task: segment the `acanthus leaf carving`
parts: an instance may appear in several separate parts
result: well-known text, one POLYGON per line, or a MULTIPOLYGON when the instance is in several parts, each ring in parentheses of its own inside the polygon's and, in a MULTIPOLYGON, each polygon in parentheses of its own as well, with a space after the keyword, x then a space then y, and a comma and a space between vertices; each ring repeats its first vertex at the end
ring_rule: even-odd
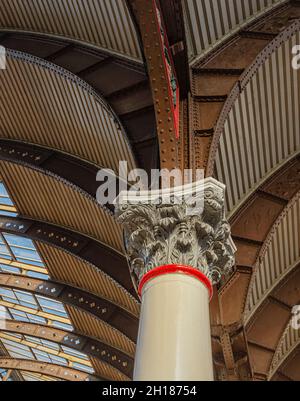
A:
POLYGON ((159 266, 173 264, 179 264, 191 266, 205 274, 214 284, 231 272, 234 264, 234 256, 236 249, 230 235, 230 227, 225 218, 224 209, 224 191, 218 187, 210 186, 204 190, 204 207, 200 214, 196 208, 194 213, 189 201, 183 200, 180 204, 138 203, 121 203, 117 205, 116 211, 117 219, 124 227, 124 243, 132 277, 136 288, 145 273, 159 266))

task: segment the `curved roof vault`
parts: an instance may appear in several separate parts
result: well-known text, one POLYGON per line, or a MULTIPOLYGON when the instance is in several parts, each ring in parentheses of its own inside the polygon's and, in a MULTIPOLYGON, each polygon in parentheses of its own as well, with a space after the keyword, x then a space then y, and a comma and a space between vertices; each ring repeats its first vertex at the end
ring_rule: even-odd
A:
POLYGON ((292 320, 290 320, 286 327, 282 336, 277 346, 274 356, 272 360, 268 378, 270 380, 299 380, 299 372, 295 367, 299 366, 300 336, 300 330, 295 330, 292 324, 292 320))
MULTIPOLYGON (((72 353, 69 349, 75 350, 73 362, 80 363, 80 360, 76 356, 80 357, 82 353, 100 362, 112 365, 118 371, 128 377, 131 377, 132 371, 133 359, 126 354, 104 343, 73 331, 72 332, 47 325, 27 322, 21 322, 13 319, 6 321, 5 329, 3 331, 3 336, 2 338, 0 332, 0 338, 7 339, 9 334, 20 334, 19 338, 22 340, 34 342, 36 341, 34 339, 44 340, 44 342, 37 341, 42 346, 47 345, 47 341, 53 342, 60 345, 62 347, 58 352, 69 352, 71 362, 72 360, 72 353), (114 354, 116 354, 117 358, 113 358, 114 354)), ((57 347, 53 347, 56 351, 57 351, 57 347)), ((87 362, 85 366, 89 366, 87 362)))
POLYGON ((89 83, 101 97, 105 99, 115 112, 125 129, 138 164, 147 170, 158 166, 156 130, 154 107, 146 69, 142 61, 138 34, 125 0, 115 1, 110 0, 105 2, 97 0, 83 4, 80 0, 75 2, 69 0, 48 2, 44 0, 40 0, 29 4, 22 1, 5 2, 3 6, 5 10, 0 19, 0 44, 7 48, 21 51, 38 57, 44 60, 45 65, 50 65, 50 61, 57 66, 62 67, 89 83))
POLYGON ((274 224, 270 233, 265 242, 259 255, 252 282, 249 289, 248 297, 245 309, 245 318, 247 322, 268 296, 278 285, 293 269, 297 269, 300 262, 300 235, 299 231, 300 213, 300 192, 293 198, 274 224))
MULTIPOLYGON (((271 8, 269 12, 261 16, 256 16, 254 20, 231 37, 226 39, 221 45, 211 51, 192 67, 192 102, 191 107, 193 123, 191 127, 191 138, 195 150, 192 161, 195 168, 205 168, 207 176, 216 175, 216 155, 220 148, 220 144, 224 131, 224 126, 227 121, 235 103, 241 102, 241 98, 249 81, 265 63, 269 63, 273 53, 297 32, 299 32, 299 19, 300 15, 299 8, 293 1, 288 1, 278 8, 271 8)), ((234 203, 227 206, 230 211, 234 203)), ((222 175, 218 172, 221 180, 222 175)), ((266 90, 262 86, 261 90, 266 90)), ((247 111, 243 109, 244 114, 247 111)), ((258 121, 262 124, 265 122, 258 121)))
POLYGON ((270 236, 281 216, 285 214, 289 204, 300 189, 300 161, 299 154, 292 159, 287 161, 276 171, 261 185, 256 189, 248 200, 234 215, 231 219, 232 231, 232 236, 237 247, 236 262, 236 271, 233 276, 220 291, 224 320, 229 325, 234 323, 243 321, 243 314, 245 307, 249 284, 260 254, 262 253, 265 243, 270 236), (235 297, 234 306, 231 301, 233 296, 235 297))
MULTIPOLYGON (((48 337, 47 355, 41 364, 35 355, 45 351, 44 338, 26 335, 37 324, 49 325, 48 332, 58 330, 51 326, 54 318, 47 319, 39 298, 48 298, 39 292, 36 279, 27 274, 41 275, 46 283, 39 286, 49 289, 53 280, 70 291, 66 299, 60 298, 64 316, 56 316, 60 324, 88 340, 88 362, 92 373, 99 377, 114 380, 127 380, 131 378, 139 304, 123 287, 109 277, 108 266, 101 272, 101 254, 106 261, 120 256, 118 263, 111 263, 111 268, 120 268, 122 247, 121 232, 111 216, 113 208, 108 206, 108 213, 97 205, 95 199, 95 184, 91 181, 96 168, 109 168, 117 170, 119 160, 127 160, 129 169, 136 167, 135 156, 149 166, 153 164, 144 150, 155 142, 155 126, 153 122, 153 107, 136 31, 125 1, 89 2, 59 1, 39 1, 30 3, 21 1, 4 2, 0 22, 0 40, 7 50, 7 68, 0 77, 1 89, 1 176, 13 198, 13 205, 5 205, 7 215, 1 222, 2 237, 16 234, 20 227, 26 227, 18 238, 20 242, 33 239, 41 263, 46 262, 47 269, 16 260, 0 260, 4 269, 1 273, 1 303, 5 304, 10 318, 22 321, 22 332, 16 321, 10 320, 10 330, 0 332, 0 341, 13 359, 1 358, 1 368, 12 370, 22 378, 35 377, 64 379, 67 372, 71 379, 85 380, 82 374, 72 370, 73 361, 63 364, 63 349, 57 350, 48 337), (61 239, 65 242, 79 243, 83 251, 58 244, 61 239), (76 171, 80 177, 88 171, 90 182, 76 182, 76 171), (29 54, 9 49, 13 43, 12 49, 30 50, 29 54), (127 131, 134 146, 134 153, 127 138, 127 131), (17 355, 11 353, 14 348, 22 351, 17 355), (56 368, 55 363, 61 364, 66 369, 56 368), (95 265, 95 252, 100 251, 95 265), (61 68, 65 66, 77 75, 61 68), (24 354, 29 361, 22 360, 24 354)), ((126 281, 120 280, 131 291, 133 286, 126 282, 129 276, 127 271, 126 281)), ((55 343, 61 348, 67 345, 55 343)), ((118 272, 112 274, 118 279, 118 272)))
MULTIPOLYGON (((291 48, 300 38, 299 8, 286 0, 248 1, 237 0, 227 5, 221 0, 182 0, 192 73, 192 108, 194 152, 194 166, 207 168, 207 175, 214 175, 227 185, 226 202, 234 239, 238 247, 236 272, 219 292, 224 324, 242 323, 246 315, 249 320, 246 330, 248 345, 256 378, 271 379, 289 376, 289 367, 297 362, 298 339, 290 330, 290 309, 297 296, 293 291, 293 280, 299 281, 299 209, 297 193, 300 189, 299 160, 300 147, 299 96, 299 71, 291 70, 291 48), (277 319, 269 327, 276 326, 264 343, 262 321, 267 323, 270 309, 277 319)), ((54 149, 53 160, 61 160, 61 154, 75 159, 82 172, 87 166, 117 168, 118 160, 128 159, 130 169, 140 162, 148 143, 154 144, 153 106, 134 23, 124 0, 91 1, 85 3, 67 0, 48 2, 43 0, 27 3, 23 0, 3 1, 3 12, 0 17, 0 43, 32 54, 8 51, 8 70, 0 75, 2 106, 0 133, 2 145, 31 146, 33 151, 54 149), (126 85, 120 87, 114 77, 121 76, 121 69, 126 85), (102 78, 112 69, 111 80, 102 78), (81 66, 79 59, 83 51, 85 64, 81 66), (57 66, 68 68, 74 75, 57 66)), ((122 252, 121 232, 111 215, 100 208, 91 195, 95 187, 82 184, 75 187, 71 175, 59 178, 50 163, 38 169, 31 162, 27 166, 18 157, 9 159, 3 156, 0 162, 0 174, 14 200, 14 206, 8 205, 6 212, 18 212, 22 221, 48 225, 104 244, 117 254, 122 252), (72 208, 62 210, 61 205, 71 204, 72 208)), ((47 269, 51 279, 79 288, 110 301, 136 318, 138 314, 138 303, 91 263, 50 242, 34 237, 36 247, 42 260, 47 261, 47 269), (64 269, 58 268, 63 260, 64 269)), ((89 339, 95 339, 132 358, 135 350, 134 338, 118 332, 125 320, 103 321, 78 305, 62 304, 74 332, 89 339)), ((127 380, 131 375, 125 369, 117 369, 118 357, 106 361, 93 354, 89 355, 91 365, 97 375, 115 380, 127 380)), ((6 353, 0 360, 1 367, 22 372, 46 373, 51 376, 48 366, 40 366, 38 361, 9 360, 6 353)), ((34 347, 33 339, 25 339, 20 331, 15 341, 27 347, 34 347)), ((5 333, 0 331, 0 340, 11 341, 12 330, 5 333)), ((147 166, 155 165, 155 161, 148 159, 147 166)), ((63 378, 59 372, 51 375, 63 378)))
POLYGON ((4 0, 2 3, 2 11, 0 19, 0 23, 1 29, 9 29, 14 30, 40 33, 62 37, 66 37, 76 41, 87 43, 93 46, 102 48, 111 53, 121 55, 130 59, 141 60, 141 53, 139 43, 139 39, 129 11, 124 0, 108 0, 104 2, 96 0, 85 2, 78 0, 73 1, 69 0, 54 0, 50 2, 46 0, 38 0, 29 3, 25 0, 4 0))
POLYGON ((187 38, 189 57, 192 65, 222 43, 225 40, 236 33, 257 18, 262 16, 271 10, 283 4, 287 3, 287 0, 270 0, 266 1, 262 0, 249 0, 246 2, 240 0, 229 2, 225 2, 221 0, 211 0, 213 1, 199 0, 195 1, 191 0, 183 0, 183 5, 187 38))
MULTIPOLYGON (((244 313, 249 285, 253 273, 267 241, 275 230, 281 214, 287 213, 289 204, 300 188, 299 172, 300 134, 300 123, 298 118, 299 98, 299 71, 292 69, 292 47, 299 42, 299 8, 293 8, 293 2, 285 2, 277 16, 276 8, 264 17, 240 30, 236 36, 210 53, 193 66, 194 116, 198 116, 195 125, 196 146, 195 163, 207 168, 207 174, 214 176, 227 185, 226 202, 228 215, 232 225, 232 234, 238 249, 236 271, 226 284, 220 288, 219 294, 222 322, 226 327, 243 327, 244 313), (206 148, 210 156, 205 158, 206 148), (210 110, 204 115, 204 110, 210 110)), ((251 364, 257 378, 267 379, 269 365, 280 337, 290 317, 291 309, 288 305, 278 315, 276 330, 269 332, 266 328, 267 317, 275 314, 266 312, 259 325, 258 319, 253 325, 255 332, 263 335, 259 344, 253 340, 247 327, 246 337, 249 342, 251 364), (263 333, 272 343, 264 344, 263 333)), ((289 225, 285 222, 284 232, 294 246, 290 250, 286 242, 271 245, 278 251, 267 263, 273 271, 265 271, 257 269, 257 277, 264 276, 257 286, 263 299, 270 290, 273 299, 273 290, 284 278, 283 272, 287 272, 298 266, 297 261, 292 264, 292 252, 299 253, 299 237, 289 216, 289 225)), ((217 317, 213 317, 213 325, 217 323, 217 317)), ((295 225, 300 220, 295 214, 295 225)))
MULTIPOLYGON (((29 239, 10 233, 3 229, 1 233, 0 256, 0 304, 5 310, 8 326, 1 329, 0 340, 7 352, 7 356, 15 358, 26 358, 35 365, 40 361, 59 365, 70 368, 78 370, 81 381, 83 377, 80 371, 88 371, 98 377, 113 380, 128 380, 132 376, 134 344, 137 328, 135 316, 133 299, 122 293, 122 289, 98 270, 68 253, 45 243, 33 242, 29 239), (80 345, 83 338, 85 347, 73 351, 75 340, 80 345), (55 335, 55 341, 60 332, 61 343, 57 344, 51 336, 55 335), (122 333, 127 326, 131 340, 122 333), (39 334, 37 324, 45 326, 39 334), (23 332, 19 332, 21 323, 23 332), (39 245, 42 251, 37 252, 39 245), (27 331, 23 327, 28 324, 27 331), (83 281, 82 274, 87 279, 83 281), (44 330, 48 333, 47 339, 44 330)), ((17 209, 11 200, 5 188, 1 183, 1 219, 16 219, 17 209), (15 210, 7 211, 7 205, 15 210)), ((31 370, 23 367, 22 371, 31 370)))
POLYGON ((65 381, 94 381, 93 376, 79 371, 75 369, 70 368, 61 366, 53 363, 41 362, 37 360, 31 360, 16 358, 12 358, 0 357, 0 369, 10 370, 14 370, 25 372, 29 372, 41 374, 46 377, 50 377, 65 381))
MULTIPOLYGON (((224 286, 220 288, 219 293, 223 324, 229 327, 241 327, 246 323, 245 334, 248 345, 249 355, 255 379, 267 380, 270 375, 271 363, 276 350, 280 345, 280 338, 290 320, 293 306, 299 303, 300 299, 298 288, 300 240, 299 233, 299 220, 300 163, 299 154, 295 157, 285 162, 281 168, 273 173, 269 179, 257 188, 248 200, 231 219, 233 238, 237 246, 236 265, 235 273, 224 286)), ((213 325, 218 324, 214 316, 213 325)))
POLYGON ((119 160, 126 160, 130 171, 135 165, 134 158, 126 134, 117 117, 106 102, 86 83, 66 70, 24 53, 7 50, 7 60, 6 69, 1 72, 0 77, 1 88, 0 113, 1 122, 0 133, 2 138, 19 140, 59 150, 81 158, 101 167, 110 168, 118 172, 119 160))
MULTIPOLYGON (((10 161, 18 164, 23 165, 42 172, 66 183, 76 189, 87 197, 95 201, 97 190, 103 181, 96 181, 97 174, 101 169, 94 164, 83 160, 79 158, 63 152, 30 143, 27 143, 21 140, 5 139, 0 139, 0 159, 6 161, 10 161)), ((114 210, 114 203, 109 201, 101 206, 110 213, 113 214, 114 210)), ((116 175, 117 188, 120 188, 120 178, 116 175)), ((124 186, 128 185, 124 180, 124 186)))
POLYGON ((273 375, 281 363, 296 348, 289 341, 293 342, 297 336, 297 330, 292 331, 290 324, 292 316, 292 308, 300 303, 299 286, 300 246, 299 226, 300 216, 300 192, 298 192, 286 207, 274 224, 267 238, 257 259, 251 283, 249 287, 244 316, 246 322, 247 338, 249 342, 250 353, 255 360, 254 369, 258 374, 263 375, 269 378, 273 375))
POLYGON ((134 341, 137 335, 137 321, 129 314, 113 303, 101 297, 101 294, 96 296, 78 288, 55 281, 47 280, 47 282, 37 279, 25 277, 21 278, 19 275, 9 274, 2 272, 0 276, 0 281, 3 288, 17 289, 21 291, 25 291, 31 293, 35 293, 53 299, 70 306, 81 310, 90 314, 96 318, 101 320, 120 332, 124 333, 134 341))
MULTIPOLYGON (((91 371, 92 367, 86 358, 81 362, 79 358, 84 349, 77 349, 78 353, 69 351, 69 341, 75 341, 79 344, 81 337, 76 339, 72 333, 74 328, 91 340, 85 341, 87 347, 86 351, 92 361, 97 361, 98 370, 95 372, 101 377, 113 379, 126 376, 131 378, 132 370, 132 357, 130 357, 130 348, 126 347, 125 336, 112 327, 114 323, 110 321, 111 310, 108 302, 99 301, 97 297, 92 297, 73 287, 66 288, 63 284, 45 280, 45 274, 49 272, 44 268, 43 279, 33 278, 42 274, 34 271, 34 266, 22 263, 11 262, 5 259, 1 263, 0 284, 0 306, 5 308, 7 319, 16 319, 0 330, 0 340, 11 356, 16 357, 24 356, 29 359, 45 360, 45 358, 51 359, 52 363, 56 361, 65 366, 69 358, 81 371, 86 365, 91 371), (58 333, 54 330, 64 330, 63 348, 59 350, 51 344, 53 338, 49 337, 49 331, 45 342, 35 342, 32 337, 45 338, 44 333, 24 331, 24 335, 29 335, 25 339, 20 337, 19 327, 13 327, 22 322, 49 325, 49 330, 55 331, 56 341, 58 333), (78 309, 82 310, 81 314, 85 319, 85 324, 78 329, 78 323, 72 316, 78 309), (87 328, 92 320, 92 315, 94 315, 93 321, 98 329, 97 333, 89 334, 87 328), (33 270, 32 275, 28 276, 30 269, 33 270), (63 295, 63 287, 68 291, 63 295), (17 275, 10 273, 18 271, 17 275), (95 342, 95 338, 100 339, 95 342)), ((121 330, 126 326, 125 320, 121 318, 121 330)), ((20 243, 16 236, 13 244, 20 243)), ((115 317, 112 319, 116 321, 115 307, 113 307, 115 317)))
POLYGON ((121 230, 112 216, 107 213, 94 201, 82 195, 82 194, 63 182, 45 174, 39 171, 33 170, 27 167, 4 161, 0 161, 1 176, 7 187, 10 194, 13 194, 13 200, 20 215, 26 217, 51 223, 82 233, 103 243, 116 250, 122 253, 122 239, 121 230), (72 205, 72 208, 66 208, 62 205, 72 205), (85 209, 85 214, 80 212, 85 209))
MULTIPOLYGON (((224 128, 224 132, 220 139, 219 147, 217 152, 215 169, 217 178, 221 181, 226 183, 227 189, 226 201, 228 213, 233 214, 238 207, 253 191, 286 161, 290 159, 300 151, 300 122, 298 118, 299 100, 300 71, 292 68, 293 46, 300 41, 300 33, 297 32, 270 55, 251 77, 234 103, 227 117, 224 128), (233 153, 236 157, 232 158, 233 153)), ((300 30, 300 23, 296 29, 300 30)))
MULTIPOLYGON (((117 252, 100 242, 89 237, 57 225, 46 223, 42 221, 35 220, 33 216, 26 217, 0 216, 0 231, 32 239, 38 244, 43 243, 60 250, 69 255, 74 259, 84 263, 110 279, 114 282, 119 284, 123 289, 124 293, 128 292, 132 294, 132 285, 125 256, 117 252)), ((132 306, 133 314, 137 310, 132 306)), ((13 209, 16 210, 14 206, 13 209)))

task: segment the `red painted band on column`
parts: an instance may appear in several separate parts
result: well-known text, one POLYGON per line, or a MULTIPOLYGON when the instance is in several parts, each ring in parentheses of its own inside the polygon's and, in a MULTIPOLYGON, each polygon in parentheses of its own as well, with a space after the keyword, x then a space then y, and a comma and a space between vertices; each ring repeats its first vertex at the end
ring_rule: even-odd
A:
POLYGON ((164 265, 166 266, 161 266, 147 272, 143 277, 140 282, 138 289, 138 293, 141 297, 143 287, 149 280, 153 279, 162 275, 169 274, 180 273, 192 276, 197 279, 204 284, 207 288, 209 292, 210 300, 213 295, 213 287, 211 282, 206 275, 205 275, 200 271, 194 268, 189 266, 177 265, 164 265))

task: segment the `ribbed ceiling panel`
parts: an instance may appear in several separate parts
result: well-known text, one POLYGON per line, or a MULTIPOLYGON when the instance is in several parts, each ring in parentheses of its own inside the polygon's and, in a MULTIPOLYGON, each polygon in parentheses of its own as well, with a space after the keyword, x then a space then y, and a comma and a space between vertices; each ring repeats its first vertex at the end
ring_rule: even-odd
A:
POLYGON ((276 5, 286 2, 286 0, 182 0, 184 9, 189 50, 189 55, 192 60, 198 56, 200 56, 241 27, 251 21, 252 19, 261 15, 276 5))
POLYGON ((70 228, 94 238, 122 252, 122 236, 121 229, 112 216, 107 213, 97 204, 69 186, 49 176, 28 168, 8 162, 0 161, 0 174, 10 194, 13 194, 13 200, 20 215, 21 215, 70 228))
POLYGON ((131 356, 133 356, 135 351, 135 344, 123 334, 102 321, 93 317, 87 313, 80 310, 71 306, 65 306, 74 327, 78 332, 84 333, 118 349, 121 350, 131 356))
POLYGON ((300 330, 296 330, 292 325, 292 319, 285 330, 276 350, 274 357, 272 361, 269 375, 269 379, 271 379, 275 372, 279 369, 281 365, 286 359, 296 348, 300 343, 300 330))
POLYGON ((109 380, 118 381, 130 381, 130 379, 116 369, 103 362, 96 358, 91 358, 91 363, 96 373, 97 373, 103 377, 109 378, 109 380))
POLYGON ((300 193, 298 193, 287 210, 279 219, 277 224, 267 240, 266 245, 267 245, 255 272, 253 280, 250 286, 245 312, 245 318, 248 320, 266 297, 274 288, 291 270, 297 266, 300 260, 300 193))
POLYGON ((81 41, 136 59, 141 57, 138 39, 131 17, 127 8, 125 0, 50 0, 1 0, 0 29, 13 29, 58 35, 81 41))
POLYGON ((77 156, 95 163, 100 166, 112 168, 117 172, 119 160, 127 160, 130 170, 134 165, 134 159, 124 133, 116 122, 116 118, 100 100, 83 81, 78 80, 72 75, 61 69, 50 69, 51 65, 46 64, 40 65, 38 59, 30 59, 24 54, 25 61, 14 58, 24 56, 16 53, 7 58, 7 68, 0 73, 0 134, 2 138, 17 139, 57 149, 77 156))
POLYGON ((235 208, 274 170, 280 166, 283 162, 300 151, 300 121, 299 116, 300 94, 300 70, 292 70, 292 46, 300 42, 300 34, 298 33, 278 49, 257 72, 248 83, 235 103, 227 118, 224 132, 221 137, 216 159, 216 178, 227 185, 226 200, 227 210, 232 213, 235 208))
POLYGON ((88 290, 90 292, 107 299, 122 307, 138 317, 139 311, 139 304, 127 291, 105 274, 96 269, 90 265, 61 250, 40 242, 36 242, 36 246, 41 256, 47 263, 47 268, 51 277, 59 281, 74 285, 76 287, 88 290))

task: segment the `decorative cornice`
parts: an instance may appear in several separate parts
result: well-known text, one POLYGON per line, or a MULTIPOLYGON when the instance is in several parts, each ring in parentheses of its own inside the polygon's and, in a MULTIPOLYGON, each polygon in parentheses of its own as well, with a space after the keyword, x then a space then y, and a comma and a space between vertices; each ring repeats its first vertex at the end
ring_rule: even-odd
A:
POLYGON ((236 249, 230 235, 230 227, 225 218, 224 201, 225 186, 212 178, 208 178, 199 182, 181 187, 160 191, 142 191, 138 197, 132 192, 122 192, 116 202, 116 212, 117 218, 124 228, 124 243, 133 281, 137 289, 142 278, 146 273, 159 266, 174 264, 179 264, 193 267, 203 273, 214 284, 230 273, 234 264, 234 256, 236 249))

